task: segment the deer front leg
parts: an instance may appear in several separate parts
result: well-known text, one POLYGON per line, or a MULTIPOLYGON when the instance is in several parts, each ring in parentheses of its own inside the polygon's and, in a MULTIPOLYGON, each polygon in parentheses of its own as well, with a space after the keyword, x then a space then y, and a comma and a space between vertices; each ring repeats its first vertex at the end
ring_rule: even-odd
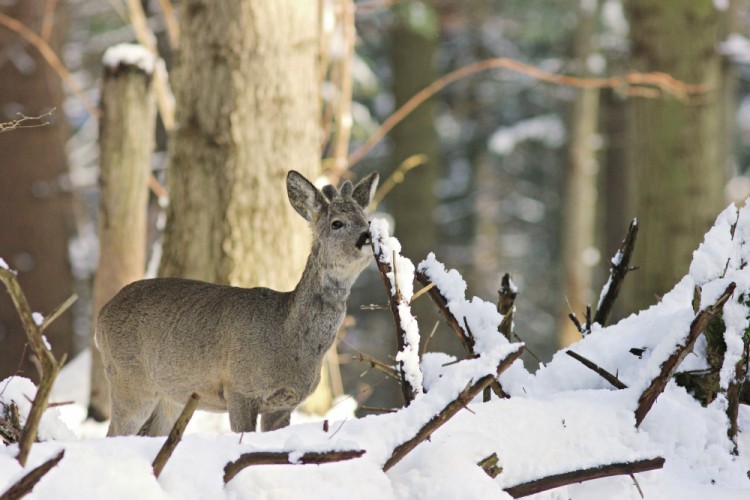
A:
POLYGON ((250 398, 238 393, 234 392, 228 395, 227 400, 227 407, 229 415, 231 431, 235 432, 254 432, 256 429, 260 403, 260 399, 250 398))
POLYGON ((261 417, 261 428, 263 432, 271 431, 285 427, 289 425, 290 421, 291 410, 280 410, 271 412, 263 413, 261 417))

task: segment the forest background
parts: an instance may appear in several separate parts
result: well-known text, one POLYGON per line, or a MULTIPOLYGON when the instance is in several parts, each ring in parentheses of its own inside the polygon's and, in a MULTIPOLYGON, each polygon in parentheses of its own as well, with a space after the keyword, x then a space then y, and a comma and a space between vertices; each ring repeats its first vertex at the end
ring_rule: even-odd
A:
MULTIPOLYGON (((616 314, 621 317, 654 303, 687 272, 690 256, 725 204, 742 201, 750 192, 747 176, 749 134, 747 2, 735 0, 653 1, 396 1, 247 2, 160 1, 20 0, 0 4, 0 159, 0 256, 20 272, 19 279, 35 309, 50 311, 75 291, 81 299, 46 332, 57 352, 72 356, 88 348, 96 302, 95 273, 101 259, 98 236, 100 193, 99 167, 100 93, 106 74, 101 65, 103 51, 118 43, 138 41, 165 60, 165 73, 157 69, 149 81, 160 113, 147 166, 152 177, 141 273, 180 275, 244 286, 262 285, 289 289, 297 280, 306 255, 305 228, 286 209, 283 177, 290 168, 334 182, 378 170, 383 180, 399 180, 377 209, 390 214, 405 255, 420 262, 431 250, 468 280, 470 295, 495 299, 503 272, 509 272, 518 286, 515 332, 528 344, 527 365, 543 361, 579 335, 568 314, 583 316, 586 304, 595 304, 613 256, 633 218, 639 219, 640 234, 632 264, 641 268, 626 281, 616 314), (430 86, 436 91, 388 132, 387 128, 412 97, 430 86), (608 77, 659 72, 640 79, 608 77)), ((375 268, 361 276, 348 304, 351 316, 329 361, 328 399, 344 392, 371 406, 391 406, 399 385, 358 361, 364 354, 385 360, 396 350, 389 312, 359 308, 387 301, 375 268)), ((35 371, 24 346, 26 339, 11 301, 0 301, 0 379, 18 372, 33 377, 35 371)), ((429 343, 448 353, 462 348, 448 330, 437 329, 429 343)), ((431 332, 437 316, 426 300, 414 305, 424 332, 431 332)), ((106 412, 106 402, 93 404, 92 412, 106 412)))

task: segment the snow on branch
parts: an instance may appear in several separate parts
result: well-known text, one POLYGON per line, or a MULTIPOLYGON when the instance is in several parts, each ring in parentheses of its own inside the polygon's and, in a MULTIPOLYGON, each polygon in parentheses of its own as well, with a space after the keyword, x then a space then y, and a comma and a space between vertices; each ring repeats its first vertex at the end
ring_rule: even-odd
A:
POLYGON ((636 427, 639 427, 650 410, 658 397, 664 390, 682 361, 692 350, 698 338, 714 317, 721 312, 722 308, 734 292, 736 285, 733 281, 719 297, 716 302, 699 312, 691 323, 688 331, 681 343, 661 365, 659 373, 644 390, 639 398, 637 408, 635 412, 636 427))
POLYGON ((410 260, 400 255, 401 246, 397 239, 389 235, 389 229, 387 221, 383 219, 374 219, 370 225, 373 248, 376 262, 388 294, 390 307, 396 328, 398 351, 396 358, 401 379, 401 385, 405 403, 407 407, 422 391, 423 376, 419 366, 419 352, 420 336, 417 322, 411 312, 410 303, 413 297, 414 265, 410 260))
POLYGON ((497 366, 495 373, 486 374, 477 380, 469 382, 463 390, 439 412, 420 428, 414 436, 396 447, 383 466, 383 470, 387 471, 395 465, 422 442, 428 438, 440 427, 453 417, 459 411, 465 407, 480 393, 487 387, 515 361, 523 352, 524 348, 523 344, 517 344, 503 357, 497 366))

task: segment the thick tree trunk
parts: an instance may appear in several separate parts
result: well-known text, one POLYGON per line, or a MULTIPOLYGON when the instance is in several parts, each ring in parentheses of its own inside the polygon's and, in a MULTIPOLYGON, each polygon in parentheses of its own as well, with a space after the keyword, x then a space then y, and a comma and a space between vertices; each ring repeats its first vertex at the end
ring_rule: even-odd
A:
MULTIPOLYGON (((48 118, 49 124, 38 128, 18 129, 0 134, 0 164, 4 174, 0 186, 0 255, 13 268, 20 272, 19 280, 34 310, 49 313, 72 294, 72 278, 68 256, 68 241, 72 234, 72 197, 66 189, 67 161, 64 147, 67 136, 64 114, 62 110, 63 94, 60 80, 36 50, 11 31, 0 27, 0 122, 6 122, 19 118, 17 112, 29 116, 38 116, 54 108, 58 109, 48 118)), ((7 297, 0 298, 0 379, 13 374, 20 368, 27 377, 35 377, 36 372, 28 357, 30 350, 23 356, 26 338, 12 303, 7 297)), ((74 353, 74 344, 71 313, 67 312, 50 326, 46 333, 57 357, 66 352, 71 358, 74 353)), ((40 28, 45 2, 15 2, 0 10, 37 32, 40 28)), ((50 40, 51 48, 59 54, 65 29, 63 2, 59 2, 50 40)))
MULTIPOLYGON (((562 238, 564 285, 564 295, 567 301, 560 322, 559 342, 562 348, 580 339, 581 335, 572 322, 566 318, 571 311, 581 318, 593 299, 591 292, 593 266, 597 263, 591 260, 590 253, 594 249, 595 215, 596 210, 598 165, 595 142, 598 129, 599 91, 595 89, 578 89, 573 104, 569 128, 571 136, 569 141, 562 238)), ((578 23, 575 33, 573 50, 578 73, 584 76, 591 76, 588 61, 593 52, 592 42, 599 10, 597 1, 582 0, 578 9, 578 23)))
MULTIPOLYGON (((152 84, 152 74, 134 65, 106 60, 106 56, 101 101, 100 132, 100 197, 99 224, 100 258, 94 282, 91 347, 92 359, 89 416, 99 421, 109 419, 110 409, 109 392, 100 354, 94 345, 93 332, 99 310, 125 285, 143 278, 146 266, 148 185, 151 155, 153 150, 156 119, 156 104, 152 84)), ((154 58, 143 48, 133 45, 133 49, 142 51, 146 60, 154 58)))
MULTIPOLYGON (((402 244, 402 254, 417 263, 435 249, 437 239, 434 212, 436 205, 434 187, 441 174, 437 163, 438 139, 434 124, 434 108, 432 100, 428 100, 413 112, 394 129, 392 134, 393 146, 392 165, 395 169, 405 160, 413 155, 422 154, 428 156, 425 164, 409 171, 406 175, 402 184, 396 186, 387 199, 396 220, 395 235, 402 244)), ((437 79, 433 61, 437 46, 438 24, 437 16, 428 2, 416 2, 406 1, 397 3, 394 7, 394 21, 391 33, 391 52, 395 106, 399 107, 419 91, 437 79), (418 17, 413 13, 417 10, 427 10, 429 15, 418 17)))
POLYGON ((629 111, 631 140, 629 161, 633 176, 630 188, 630 202, 640 222, 641 233, 632 263, 642 268, 626 285, 630 286, 628 310, 635 311, 652 304, 667 291, 687 272, 691 256, 723 204, 724 162, 719 136, 721 129, 721 59, 717 51, 723 14, 711 0, 687 0, 679 2, 665 2, 658 0, 633 0, 625 4, 631 28, 632 70, 665 72, 680 80, 709 86, 713 91, 697 102, 687 103, 669 98, 654 99, 632 98, 629 111))
POLYGON ((189 0, 182 3, 180 20, 182 37, 172 81, 177 103, 177 126, 171 142, 168 179, 170 200, 160 275, 185 277, 244 286, 260 285, 283 290, 292 289, 299 278, 309 249, 309 238, 302 219, 289 207, 284 182, 287 170, 294 169, 313 179, 319 170, 319 90, 317 86, 317 2, 286 0, 223 1, 189 0))

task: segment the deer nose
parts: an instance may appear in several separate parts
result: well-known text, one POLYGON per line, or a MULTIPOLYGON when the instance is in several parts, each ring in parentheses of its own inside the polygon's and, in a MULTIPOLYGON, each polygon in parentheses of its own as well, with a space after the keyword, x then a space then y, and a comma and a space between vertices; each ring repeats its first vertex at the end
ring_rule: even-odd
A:
POLYGON ((364 245, 369 245, 371 242, 371 235, 369 231, 364 231, 359 237, 356 243, 356 247, 361 250, 364 245))

